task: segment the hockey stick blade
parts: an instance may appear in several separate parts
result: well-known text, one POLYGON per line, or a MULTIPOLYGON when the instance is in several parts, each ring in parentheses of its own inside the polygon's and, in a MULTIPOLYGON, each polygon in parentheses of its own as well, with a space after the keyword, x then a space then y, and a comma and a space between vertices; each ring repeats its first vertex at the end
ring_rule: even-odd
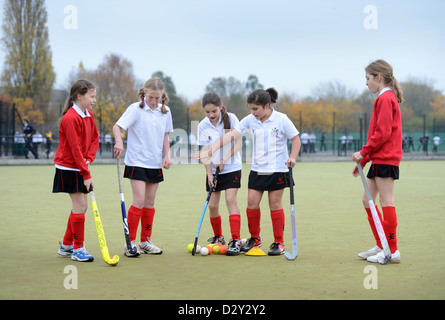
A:
POLYGON ((108 265, 115 266, 119 263, 119 257, 120 256, 116 255, 110 258, 109 252, 107 247, 105 235, 99 211, 98 209, 93 191, 89 192, 91 198, 93 213, 94 218, 96 226, 96 229, 100 246, 101 252, 104 260, 108 265))

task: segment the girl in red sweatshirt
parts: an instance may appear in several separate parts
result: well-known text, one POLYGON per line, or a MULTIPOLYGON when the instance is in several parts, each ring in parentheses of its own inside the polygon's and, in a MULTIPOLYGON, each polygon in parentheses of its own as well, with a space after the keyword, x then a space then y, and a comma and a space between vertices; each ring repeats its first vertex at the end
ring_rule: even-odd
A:
MULTIPOLYGON (((367 177, 367 182, 374 204, 378 194, 384 218, 376 206, 391 252, 391 263, 400 263, 400 253, 397 247, 397 239, 396 235, 397 221, 394 199, 394 180, 399 179, 399 165, 403 155, 402 146, 402 131, 401 114, 399 105, 403 100, 402 91, 394 76, 392 67, 385 60, 378 60, 371 63, 366 69, 366 84, 373 94, 379 94, 375 102, 369 126, 367 144, 359 151, 352 155, 353 161, 360 162, 363 167, 370 161, 372 161, 367 177)), ((376 246, 365 252, 359 253, 359 257, 366 259, 371 262, 377 262, 379 255, 383 255, 382 247, 372 217, 366 195, 363 195, 363 202, 373 234, 376 240, 376 246)), ((356 165, 352 172, 355 177, 360 176, 356 165)))
POLYGON ((91 110, 96 102, 96 88, 91 82, 84 80, 78 80, 71 88, 69 97, 66 102, 59 128, 59 144, 54 161, 56 169, 53 185, 53 193, 63 192, 69 194, 72 202, 72 208, 63 240, 60 244, 59 255, 70 256, 72 260, 81 261, 81 262, 95 260, 86 250, 84 244, 84 232, 85 214, 88 206, 87 199, 87 194, 93 186, 93 182, 88 166, 94 161, 99 145, 99 134, 91 110))

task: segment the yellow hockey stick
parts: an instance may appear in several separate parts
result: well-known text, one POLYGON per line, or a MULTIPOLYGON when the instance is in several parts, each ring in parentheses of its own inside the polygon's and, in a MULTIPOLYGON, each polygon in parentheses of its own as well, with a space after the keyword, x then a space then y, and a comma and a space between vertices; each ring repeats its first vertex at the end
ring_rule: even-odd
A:
POLYGON ((104 261, 109 265, 114 266, 118 264, 119 260, 119 256, 117 255, 114 256, 110 258, 103 227, 99 212, 93 191, 89 192, 91 199, 92 203, 92 207, 95 221, 97 233, 101 251, 103 256, 104 261))

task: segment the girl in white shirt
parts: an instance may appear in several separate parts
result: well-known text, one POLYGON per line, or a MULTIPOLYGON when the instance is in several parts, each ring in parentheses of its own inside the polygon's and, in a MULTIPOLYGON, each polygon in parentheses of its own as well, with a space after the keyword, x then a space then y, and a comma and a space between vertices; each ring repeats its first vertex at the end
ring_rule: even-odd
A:
MULTIPOLYGON (((209 240, 212 244, 218 243, 225 244, 225 240, 222 233, 222 224, 219 206, 221 191, 225 190, 225 198, 229 216, 229 221, 232 237, 226 255, 238 255, 240 251, 240 211, 237 202, 237 192, 240 187, 242 163, 239 151, 240 146, 233 143, 213 154, 213 155, 210 163, 205 164, 206 174, 206 189, 215 188, 209 201, 210 220, 214 234, 209 240), (213 178, 217 167, 219 167, 219 173, 216 185, 213 184, 213 178)), ((198 124, 198 144, 205 149, 211 148, 213 144, 219 141, 223 135, 235 127, 239 122, 238 118, 232 113, 228 113, 219 96, 215 93, 207 93, 202 100, 202 104, 206 117, 198 124)))
POLYGON ((234 139, 240 139, 242 134, 249 130, 253 138, 253 160, 248 185, 248 202, 246 211, 251 237, 241 251, 248 251, 255 246, 261 246, 260 229, 260 221, 261 215, 260 204, 264 191, 268 191, 269 205, 273 227, 274 241, 270 247, 268 255, 279 255, 284 253, 284 227, 285 223, 284 212, 282 205, 282 199, 284 188, 289 186, 288 173, 288 167, 294 167, 301 146, 301 142, 298 136, 299 132, 294 125, 286 115, 273 109, 271 105, 277 101, 278 93, 273 87, 266 90, 259 89, 252 92, 248 97, 247 101, 251 114, 242 119, 235 129, 224 135, 221 142, 213 145, 212 149, 199 153, 198 157, 206 160, 223 145, 227 144, 234 139), (288 138, 292 143, 292 149, 289 156, 287 145, 288 138))
MULTIPOLYGON (((141 241, 139 245, 140 253, 161 254, 162 250, 154 245, 151 241, 153 222, 155 213, 154 202, 159 183, 163 181, 163 173, 162 168, 168 169, 170 165, 170 148, 168 135, 173 129, 172 118, 170 110, 165 104, 169 101, 161 78, 151 78, 139 91, 140 102, 131 104, 113 127, 113 132, 116 143, 114 147, 115 158, 119 158, 123 151, 122 130, 128 130, 127 149, 125 156, 125 164, 124 177, 130 179, 134 201, 128 211, 128 222, 130 238, 133 247, 135 247, 136 233, 141 220, 141 241), (164 151, 165 157, 161 156, 164 151)), ((125 245, 124 253, 128 256, 132 256, 125 245)))

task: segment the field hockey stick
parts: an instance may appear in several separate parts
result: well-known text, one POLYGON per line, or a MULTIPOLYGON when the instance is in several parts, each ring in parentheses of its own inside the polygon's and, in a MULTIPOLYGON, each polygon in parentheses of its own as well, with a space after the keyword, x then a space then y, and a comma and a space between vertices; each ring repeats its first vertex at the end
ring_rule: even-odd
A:
POLYGON ((292 249, 292 253, 286 252, 285 251, 284 255, 288 260, 294 260, 298 255, 298 243, 297 234, 296 219, 295 212, 294 197, 294 193, 292 169, 293 168, 289 167, 290 187, 290 197, 291 219, 291 229, 292 249))
POLYGON ((120 197, 121 205, 121 209, 123 224, 125 240, 126 240, 126 245, 128 250, 131 254, 135 254, 137 252, 137 248, 136 247, 132 247, 129 232, 127 217, 126 211, 125 204, 123 189, 122 176, 121 171, 120 158, 117 158, 117 166, 118 178, 120 197))
POLYGON ((116 255, 110 258, 103 227, 98 208, 96 202, 95 198, 94 193, 92 190, 89 193, 91 198, 92 204, 97 233, 101 251, 104 261, 109 265, 116 266, 119 261, 119 257, 120 256, 116 255))
POLYGON ((362 167, 360 163, 357 163, 357 167, 359 171, 361 178, 365 191, 366 196, 369 204, 372 215, 373 221, 375 226, 382 245, 385 256, 384 260, 379 259, 378 262, 381 264, 387 264, 391 257, 391 252, 385 235, 384 230, 379 217, 377 213, 376 208, 371 196, 365 177, 363 173, 362 167))
MULTIPOLYGON (((204 217, 210 198, 213 191, 214 187, 211 187, 208 193, 203 210, 201 216, 197 230, 195 238, 194 245, 192 251, 192 255, 194 255, 196 250, 198 239, 202 223, 204 217)), ((217 180, 219 172, 219 166, 218 168, 217 166, 215 176, 214 174, 213 185, 214 185, 217 180)))

